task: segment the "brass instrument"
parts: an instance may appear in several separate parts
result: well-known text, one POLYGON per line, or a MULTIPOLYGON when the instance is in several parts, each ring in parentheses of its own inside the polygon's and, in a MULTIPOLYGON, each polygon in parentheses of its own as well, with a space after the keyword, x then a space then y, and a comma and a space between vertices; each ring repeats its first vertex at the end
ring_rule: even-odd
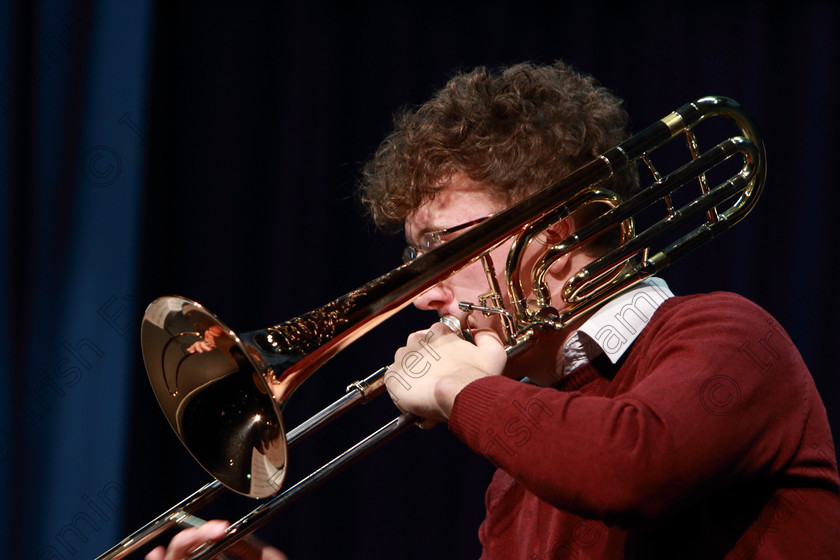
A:
MULTIPOLYGON (((754 208, 765 179, 765 150, 753 124, 734 101, 721 97, 706 97, 683 106, 556 183, 488 219, 445 244, 314 311, 263 330, 238 335, 198 303, 181 297, 164 297, 153 302, 146 311, 141 330, 143 353, 150 381, 166 417, 191 454, 215 479, 98 558, 121 558, 163 530, 192 519, 192 512, 222 492, 224 487, 255 498, 271 497, 281 489, 286 472, 288 447, 351 408, 383 392, 385 368, 349 386, 347 394, 287 434, 281 411, 297 387, 332 356, 402 309, 430 287, 469 264, 481 260, 492 289, 477 303, 463 303, 461 309, 499 315, 506 331, 508 353, 514 353, 539 339, 541 332, 558 330, 633 284, 656 273, 736 223, 754 208), (619 229, 622 243, 576 273, 562 289, 563 304, 553 308, 545 274, 554 262, 610 230, 619 229), (609 207, 606 212, 565 239, 547 246, 525 282, 520 276, 522 253, 546 228, 593 202, 609 207), (625 201, 603 186, 604 179, 641 161, 650 172, 654 182, 625 201), (724 116, 740 131, 701 154, 694 126, 712 116, 724 116), (690 161, 662 176, 651 161, 651 152, 684 134, 690 161), (506 308, 488 252, 510 238, 514 240, 505 265, 506 292, 510 305, 506 308), (666 216, 639 228, 639 215, 661 205, 666 216), (734 161, 736 171, 720 181, 709 177, 734 161), (675 203, 688 186, 698 187, 685 204, 675 203)), ((262 525, 267 519, 342 468, 413 424, 417 418, 405 413, 233 524, 220 542, 200 546, 191 558, 209 558, 262 525)))

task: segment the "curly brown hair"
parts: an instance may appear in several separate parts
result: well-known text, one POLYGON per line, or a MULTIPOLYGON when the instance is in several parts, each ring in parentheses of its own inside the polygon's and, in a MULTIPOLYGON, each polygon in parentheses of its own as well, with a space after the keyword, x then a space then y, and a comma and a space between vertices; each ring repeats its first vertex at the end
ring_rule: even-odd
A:
MULTIPOLYGON (((371 161, 363 169, 361 197, 377 226, 385 228, 402 225, 407 217, 441 188, 454 173, 463 172, 508 204, 555 182, 626 138, 627 117, 620 100, 590 77, 577 72, 564 62, 558 61, 551 65, 542 66, 527 62, 492 71, 480 66, 470 72, 457 74, 427 102, 415 108, 402 111, 395 119, 395 128, 382 142, 371 161)), ((609 187, 626 196, 639 183, 634 169, 612 179, 609 187)))

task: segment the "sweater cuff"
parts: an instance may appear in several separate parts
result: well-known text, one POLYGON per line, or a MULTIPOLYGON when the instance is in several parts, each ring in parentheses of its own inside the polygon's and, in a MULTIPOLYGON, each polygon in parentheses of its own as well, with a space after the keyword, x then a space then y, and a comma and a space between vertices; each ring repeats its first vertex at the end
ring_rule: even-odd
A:
POLYGON ((501 376, 489 376, 471 382, 459 392, 454 401, 448 424, 451 432, 474 450, 481 450, 482 437, 489 420, 499 408, 499 399, 509 396, 512 388, 518 386, 520 382, 501 376))

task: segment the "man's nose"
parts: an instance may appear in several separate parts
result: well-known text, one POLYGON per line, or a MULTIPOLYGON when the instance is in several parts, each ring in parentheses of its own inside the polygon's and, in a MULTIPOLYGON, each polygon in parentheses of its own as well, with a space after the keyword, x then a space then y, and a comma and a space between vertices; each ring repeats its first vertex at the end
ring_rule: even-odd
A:
POLYGON ((425 310, 434 310, 441 314, 447 314, 452 313, 451 307, 454 302, 454 298, 451 290, 443 283, 439 283, 431 288, 415 299, 413 303, 418 309, 425 310))

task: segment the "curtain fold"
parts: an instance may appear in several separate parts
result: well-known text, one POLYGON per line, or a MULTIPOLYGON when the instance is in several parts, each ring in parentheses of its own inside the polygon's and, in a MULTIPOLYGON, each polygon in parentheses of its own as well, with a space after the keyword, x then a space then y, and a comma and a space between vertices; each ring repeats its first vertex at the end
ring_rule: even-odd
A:
POLYGON ((11 558, 92 558, 107 548, 120 536, 125 485, 126 427, 128 420, 128 388, 138 349, 136 341, 137 264, 143 159, 142 120, 127 118, 142 114, 146 102, 151 14, 149 2, 20 2, 4 16, 3 53, 15 53, 15 60, 3 60, 2 137, 4 216, 2 289, 4 293, 2 387, 7 398, 0 435, 3 474, 2 541, 11 558))

